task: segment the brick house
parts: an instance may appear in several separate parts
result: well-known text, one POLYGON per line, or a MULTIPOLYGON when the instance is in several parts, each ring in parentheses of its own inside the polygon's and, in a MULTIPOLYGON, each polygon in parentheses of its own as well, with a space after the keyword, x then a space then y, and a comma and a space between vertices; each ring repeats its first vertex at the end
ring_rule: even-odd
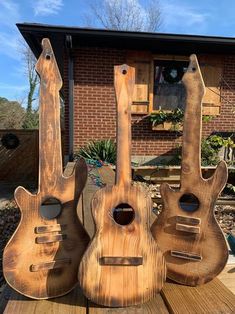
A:
POLYGON ((235 38, 151 33, 128 32, 35 24, 16 24, 24 38, 37 58, 41 51, 41 41, 44 36, 50 39, 57 59, 63 81, 62 96, 65 102, 65 133, 66 155, 72 157, 73 153, 90 140, 109 138, 115 139, 116 131, 116 109, 113 82, 113 65, 125 63, 135 66, 136 76, 134 100, 132 106, 132 155, 140 159, 144 156, 150 159, 157 156, 170 156, 181 139, 181 133, 163 130, 159 131, 152 130, 149 114, 163 110, 169 111, 178 107, 183 108, 185 92, 180 79, 183 70, 187 67, 189 55, 193 53, 197 55, 206 87, 206 93, 203 100, 203 115, 213 115, 212 120, 203 124, 203 137, 209 136, 212 132, 232 132, 235 128, 234 106, 235 100, 235 38), (174 79, 173 84, 169 79, 169 75, 174 79))

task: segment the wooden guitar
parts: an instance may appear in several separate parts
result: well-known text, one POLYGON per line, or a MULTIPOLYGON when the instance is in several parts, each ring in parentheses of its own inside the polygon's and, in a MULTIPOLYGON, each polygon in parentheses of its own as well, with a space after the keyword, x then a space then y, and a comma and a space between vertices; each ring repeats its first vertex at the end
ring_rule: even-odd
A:
POLYGON ((115 76, 114 80, 117 104, 117 156, 115 185, 103 188, 96 192, 92 200, 92 212, 96 225, 96 233, 82 259, 79 270, 79 280, 85 295, 94 302, 105 306, 120 307, 132 305, 145 302, 156 295, 161 290, 165 277, 165 265, 163 256, 152 236, 150 230, 150 214, 152 207, 151 197, 139 187, 131 185, 131 158, 130 154, 131 140, 131 116, 130 112, 134 83, 134 68, 123 65, 114 67, 115 76))
POLYGON ((53 51, 48 38, 42 40, 43 51, 36 65, 36 69, 40 76, 40 117, 39 140, 39 185, 37 194, 32 194, 22 187, 18 187, 15 192, 15 199, 21 211, 21 219, 20 224, 5 248, 3 256, 3 263, 4 275, 9 285, 17 291, 31 298, 42 299, 50 298, 66 294, 77 284, 77 272, 81 257, 89 242, 89 238, 77 216, 76 207, 78 200, 87 179, 87 167, 84 160, 80 159, 76 164, 73 174, 69 177, 64 177, 62 170, 61 138, 60 121, 60 105, 59 92, 62 82, 53 51))
POLYGON ((224 236, 214 216, 214 205, 219 194, 225 185, 227 180, 227 167, 225 162, 221 161, 217 167, 212 177, 204 179, 201 173, 201 139, 202 99, 205 89, 199 66, 195 55, 191 55, 189 67, 183 77, 183 82, 186 88, 186 106, 184 122, 180 190, 174 190, 166 183, 162 184, 160 190, 164 204, 164 208, 158 219, 152 225, 151 230, 154 237, 158 242, 161 249, 164 253, 167 264, 167 276, 171 279, 182 284, 194 286, 205 283, 211 280, 221 272, 225 265, 228 257, 228 250, 224 236))

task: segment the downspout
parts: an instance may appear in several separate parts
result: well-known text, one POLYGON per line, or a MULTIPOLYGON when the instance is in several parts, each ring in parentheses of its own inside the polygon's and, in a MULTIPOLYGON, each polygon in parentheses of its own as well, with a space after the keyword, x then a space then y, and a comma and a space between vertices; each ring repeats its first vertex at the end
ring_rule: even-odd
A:
POLYGON ((74 63, 72 53, 72 36, 70 35, 66 35, 66 45, 68 53, 68 78, 69 98, 68 102, 69 110, 69 161, 73 161, 74 149, 74 63))

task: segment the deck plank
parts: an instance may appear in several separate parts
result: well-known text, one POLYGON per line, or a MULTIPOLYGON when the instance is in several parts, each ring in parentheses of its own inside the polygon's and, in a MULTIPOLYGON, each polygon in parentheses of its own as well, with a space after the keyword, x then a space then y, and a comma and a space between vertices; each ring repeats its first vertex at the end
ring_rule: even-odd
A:
POLYGON ((231 265, 227 265, 218 277, 219 280, 230 290, 235 294, 235 264, 229 264, 231 265))
POLYGON ((101 307, 91 302, 89 302, 89 314, 157 314, 169 314, 169 312, 160 294, 158 294, 157 297, 142 305, 140 305, 124 308, 113 308, 101 307))
POLYGON ((221 283, 217 278, 212 281, 204 285, 197 287, 191 287, 185 286, 171 282, 170 281, 166 282, 162 290, 161 294, 165 301, 171 313, 178 314, 201 314, 205 313, 222 314, 230 314, 235 313, 235 295, 221 283))
POLYGON ((68 294, 62 297, 48 300, 36 300, 30 299, 21 295, 8 287, 3 293, 7 293, 10 295, 8 296, 9 300, 7 304, 5 309, 4 314, 49 314, 87 314, 87 302, 86 298, 82 294, 80 288, 77 288, 68 294))

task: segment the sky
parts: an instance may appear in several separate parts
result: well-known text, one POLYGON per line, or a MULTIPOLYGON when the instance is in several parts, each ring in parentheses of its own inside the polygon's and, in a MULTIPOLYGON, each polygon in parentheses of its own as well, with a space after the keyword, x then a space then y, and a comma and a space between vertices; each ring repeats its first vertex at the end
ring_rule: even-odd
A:
MULTIPOLYGON (((16 100, 24 104, 26 103, 26 99, 28 87, 22 56, 20 52, 20 41, 22 37, 15 25, 16 23, 29 22, 55 25, 78 26, 86 26, 85 16, 89 10, 88 2, 93 0, 0 0, 0 97, 4 97, 10 100, 16 100)), ((207 0, 159 0, 163 21, 161 28, 159 32, 165 33, 186 34, 207 35, 231 37, 235 37, 235 0, 229 0, 218 1, 207 0)), ((141 7, 145 0, 131 0, 138 1, 141 7)), ((98 28, 102 25, 96 24, 98 28)), ((107 2, 113 0, 103 0, 107 2)))

